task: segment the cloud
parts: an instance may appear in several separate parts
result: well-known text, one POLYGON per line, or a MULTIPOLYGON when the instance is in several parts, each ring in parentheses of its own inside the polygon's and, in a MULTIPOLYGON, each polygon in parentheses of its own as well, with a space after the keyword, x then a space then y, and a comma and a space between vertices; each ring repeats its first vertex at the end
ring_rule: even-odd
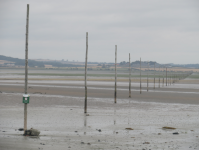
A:
POLYGON ((77 60, 81 61, 85 61, 85 40, 86 32, 89 32, 89 61, 110 62, 114 62, 114 47, 118 44, 118 61, 128 60, 128 53, 131 53, 132 60, 138 60, 141 56, 143 60, 153 60, 162 63, 198 63, 197 50, 199 45, 197 41, 199 36, 198 1, 176 0, 158 1, 160 0, 123 0, 125 1, 117 0, 87 0, 83 1, 79 0, 54 1, 50 0, 25 0, 14 1, 8 0, 0 2, 0 51, 2 55, 24 58, 25 46, 26 4, 30 4, 29 44, 29 58, 36 59, 36 58, 61 59, 77 60))

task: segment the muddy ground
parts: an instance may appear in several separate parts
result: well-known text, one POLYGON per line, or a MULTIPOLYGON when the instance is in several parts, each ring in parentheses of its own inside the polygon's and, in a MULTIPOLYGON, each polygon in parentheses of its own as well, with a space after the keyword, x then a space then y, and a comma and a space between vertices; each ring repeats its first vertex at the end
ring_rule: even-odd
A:
POLYGON ((23 131, 18 131, 19 128, 23 128, 23 110, 22 95, 24 91, 24 82, 20 80, 0 80, 0 150, 9 149, 23 150, 30 149, 44 149, 48 150, 61 149, 77 150, 82 149, 86 149, 123 150, 131 149, 146 150, 163 150, 176 150, 199 149, 199 102, 198 98, 199 90, 199 85, 181 81, 175 84, 158 88, 159 84, 156 84, 156 89, 153 89, 153 83, 150 84, 149 92, 147 92, 145 83, 142 84, 142 94, 140 94, 139 83, 132 83, 132 98, 128 98, 128 83, 124 82, 118 82, 118 93, 117 104, 113 104, 114 82, 106 82, 88 81, 88 113, 84 115, 84 82, 80 81, 54 81, 39 80, 29 81, 28 90, 30 94, 30 102, 28 105, 28 128, 40 129, 41 133, 39 137, 22 136, 23 131), (174 127, 174 130, 162 129, 165 126, 174 127), (131 128, 134 130, 128 130, 125 128, 131 128), (172 133, 178 132, 177 135, 172 133))

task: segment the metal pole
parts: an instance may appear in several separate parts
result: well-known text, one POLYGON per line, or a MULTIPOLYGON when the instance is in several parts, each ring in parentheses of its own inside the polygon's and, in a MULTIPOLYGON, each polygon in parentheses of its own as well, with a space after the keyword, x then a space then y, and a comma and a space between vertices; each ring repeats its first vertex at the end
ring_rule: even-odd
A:
MULTIPOLYGON (((28 78, 28 39, 29 23, 29 4, 27 4, 27 10, 26 25, 26 35, 25 50, 25 94, 27 94, 27 90, 28 78)), ((25 135, 25 131, 27 130, 27 103, 24 103, 24 133, 25 135)))
POLYGON ((141 85, 141 57, 140 60, 140 95, 142 93, 141 88, 142 88, 141 85))
POLYGON ((166 68, 166 87, 167 85, 167 66, 166 68))
POLYGON ((148 65, 147 76, 147 93, 148 91, 148 77, 149 67, 149 63, 148 61, 148 65))
POLYGON ((154 64, 154 90, 155 88, 155 62, 154 64))
POLYGON ((130 56, 130 52, 129 54, 129 98, 131 98, 131 67, 130 56))
POLYGON ((84 113, 87 113, 87 65, 88 51, 88 32, 86 32, 86 51, 85 64, 85 100, 84 113))
POLYGON ((117 45, 115 45, 115 91, 114 95, 115 103, 117 102, 116 98, 117 100, 117 45))

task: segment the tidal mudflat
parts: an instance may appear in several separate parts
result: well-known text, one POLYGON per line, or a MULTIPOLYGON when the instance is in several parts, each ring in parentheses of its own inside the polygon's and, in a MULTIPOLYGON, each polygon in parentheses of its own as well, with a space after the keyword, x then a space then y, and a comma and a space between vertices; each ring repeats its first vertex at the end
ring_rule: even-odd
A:
POLYGON ((34 128, 41 131, 40 136, 35 138, 27 136, 22 136, 23 131, 18 131, 19 128, 23 128, 23 109, 22 96, 24 89, 22 80, 0 80, 0 95, 0 149, 15 149, 19 150, 24 149, 70 149, 74 150, 83 149, 102 149, 106 150, 113 149, 124 149, 152 150, 156 149, 175 150, 199 149, 199 106, 199 102, 198 98, 199 92, 198 84, 193 84, 181 83, 183 80, 175 84, 158 88, 158 84, 156 84, 157 89, 153 90, 153 85, 151 82, 149 92, 146 91, 146 83, 143 84, 143 93, 139 94, 139 87, 137 83, 132 83, 132 98, 128 98, 128 83, 122 82, 118 82, 118 95, 117 104, 114 104, 113 93, 114 93, 113 82, 100 82, 92 81, 88 82, 88 113, 84 115, 84 86, 82 81, 57 81, 29 80, 28 93, 30 93, 30 102, 28 105, 28 128, 34 128), (172 127, 176 129, 164 129, 161 127, 172 127))
POLYGON ((199 113, 199 109, 198 105, 182 104, 175 104, 148 102, 139 102, 134 100, 124 99, 118 99, 118 104, 113 104, 112 99, 106 98, 88 98, 88 112, 86 116, 83 112, 83 104, 84 98, 52 95, 31 95, 31 104, 28 104, 28 128, 35 128, 41 131, 40 137, 36 138, 26 137, 22 136, 23 131, 18 131, 19 128, 23 127, 23 106, 21 102, 21 94, 13 93, 1 93, 0 118, 0 148, 3 149, 83 149, 157 149, 178 149, 182 150, 191 149, 199 149, 199 129, 198 127, 199 121, 198 117, 199 113), (177 128, 174 130, 166 130, 161 128, 167 126, 177 128), (128 130, 125 128, 131 128, 134 130, 128 130), (172 134, 176 132, 179 134, 172 134))

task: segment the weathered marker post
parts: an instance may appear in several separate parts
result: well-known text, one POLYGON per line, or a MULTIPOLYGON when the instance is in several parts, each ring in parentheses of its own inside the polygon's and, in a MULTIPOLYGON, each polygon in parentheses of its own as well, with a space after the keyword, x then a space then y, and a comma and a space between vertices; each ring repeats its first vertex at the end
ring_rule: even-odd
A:
POLYGON ((164 88, 164 66, 163 69, 163 82, 162 80, 163 85, 162 85, 164 88))
MULTIPOLYGON (((25 95, 23 98, 24 106, 24 135, 26 130, 27 130, 27 104, 28 103, 24 102, 24 100, 28 98, 26 97, 25 96, 27 96, 27 92, 28 76, 28 39, 29 23, 29 4, 27 4, 27 10, 26 25, 26 35, 25 50, 25 95)), ((29 98, 28 101, 29 103, 29 98)))
POLYGON ((173 69, 172 72, 172 78, 171 76, 172 82, 171 82, 173 85, 173 69))
POLYGON ((167 85, 167 66, 166 68, 166 87, 167 85))
POLYGON ((140 60, 140 95, 142 93, 141 88, 142 88, 141 85, 141 57, 140 60))
POLYGON ((160 87, 160 65, 159 67, 159 89, 160 87))
POLYGON ((131 67, 130 56, 130 52, 129 54, 129 98, 131 98, 131 67))
POLYGON ((115 45, 115 87, 114 98, 116 104, 117 102, 117 45, 115 45))
POLYGON ((171 85, 171 70, 169 68, 169 85, 171 85))
POLYGON ((148 61, 148 65, 147 76, 147 93, 148 91, 148 77, 149 67, 149 63, 148 61))
POLYGON ((86 32, 86 50, 85 63, 85 102, 84 109, 84 113, 87 113, 87 65, 88 51, 88 32, 86 32))
POLYGON ((154 90, 155 88, 155 62, 154 64, 154 90))
POLYGON ((170 76, 170 85, 171 85, 171 68, 169 72, 170 72, 169 74, 170 76))
POLYGON ((174 71, 174 85, 176 81, 176 71, 174 71))
POLYGON ((169 68, 168 71, 168 76, 167 74, 168 80, 168 87, 169 85, 169 68))

